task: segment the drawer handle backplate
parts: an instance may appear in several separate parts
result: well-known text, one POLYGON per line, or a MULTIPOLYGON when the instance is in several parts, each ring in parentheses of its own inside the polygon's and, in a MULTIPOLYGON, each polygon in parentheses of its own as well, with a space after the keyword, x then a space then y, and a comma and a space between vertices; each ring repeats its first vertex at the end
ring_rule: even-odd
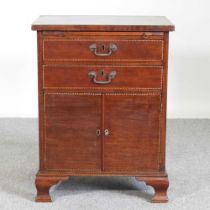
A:
POLYGON ((116 71, 112 71, 108 74, 107 79, 106 81, 98 81, 97 78, 97 73, 94 71, 92 71, 88 73, 88 76, 94 80, 92 81, 96 84, 98 84, 103 85, 108 84, 112 82, 112 78, 113 80, 117 74, 117 73, 116 71))
POLYGON ((97 46, 95 42, 93 45, 92 43, 89 47, 90 50, 97 56, 111 56, 113 52, 117 51, 118 48, 117 48, 116 44, 110 43, 108 48, 108 52, 106 53, 101 53, 97 52, 97 46))

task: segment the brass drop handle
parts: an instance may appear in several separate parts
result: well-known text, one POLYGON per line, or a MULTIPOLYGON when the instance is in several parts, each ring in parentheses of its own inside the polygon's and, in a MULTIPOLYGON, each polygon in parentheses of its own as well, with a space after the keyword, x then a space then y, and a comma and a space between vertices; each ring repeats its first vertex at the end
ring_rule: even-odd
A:
POLYGON ((107 136, 111 135, 110 134, 110 131, 107 129, 104 130, 104 135, 107 136))
POLYGON ((108 48, 108 52, 106 53, 101 53, 97 52, 97 46, 95 42, 93 45, 92 43, 89 47, 90 50, 97 56, 111 56, 113 52, 117 51, 118 48, 117 48, 116 44, 110 43, 108 48))
POLYGON ((116 71, 112 71, 108 74, 107 79, 106 81, 98 81, 97 78, 97 73, 94 71, 92 71, 88 73, 88 76, 94 80, 92 81, 96 84, 98 84, 103 85, 108 84, 112 82, 112 78, 113 80, 117 74, 117 73, 116 71))

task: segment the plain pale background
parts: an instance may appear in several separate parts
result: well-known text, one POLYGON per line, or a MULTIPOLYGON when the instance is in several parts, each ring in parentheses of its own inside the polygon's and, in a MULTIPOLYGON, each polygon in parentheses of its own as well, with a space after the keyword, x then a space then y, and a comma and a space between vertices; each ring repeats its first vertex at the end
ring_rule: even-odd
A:
POLYGON ((172 1, 166 0, 108 0, 104 1, 94 0, 77 0, 73 1, 67 0, 61 0, 57 1, 49 0, 38 0, 34 1, 26 0, 7 0, 0 3, 0 25, 1 29, 0 38, 0 117, 37 117, 37 75, 36 32, 31 32, 31 23, 40 15, 101 15, 154 15, 167 16, 176 26, 176 31, 170 34, 169 72, 168 107, 168 118, 210 118, 210 16, 210 0, 176 0, 172 1))

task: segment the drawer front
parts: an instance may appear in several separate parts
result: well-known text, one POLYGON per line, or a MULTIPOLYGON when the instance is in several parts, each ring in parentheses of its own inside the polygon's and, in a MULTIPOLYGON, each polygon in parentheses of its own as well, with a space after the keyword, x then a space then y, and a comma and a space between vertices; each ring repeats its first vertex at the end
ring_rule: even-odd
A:
POLYGON ((101 60, 110 61, 129 61, 134 62, 143 61, 163 61, 163 40, 120 40, 115 39, 111 40, 107 39, 108 40, 93 40, 83 39, 79 40, 63 39, 44 39, 43 44, 43 60, 46 61, 103 61, 101 60))
POLYGON ((64 66, 53 65, 55 66, 43 66, 43 88, 76 88, 78 89, 83 88, 88 88, 99 89, 103 88, 107 89, 111 88, 112 89, 118 88, 122 89, 124 88, 128 89, 131 88, 154 89, 162 89, 162 80, 163 68, 159 66, 155 67, 145 66, 99 66, 64 66))

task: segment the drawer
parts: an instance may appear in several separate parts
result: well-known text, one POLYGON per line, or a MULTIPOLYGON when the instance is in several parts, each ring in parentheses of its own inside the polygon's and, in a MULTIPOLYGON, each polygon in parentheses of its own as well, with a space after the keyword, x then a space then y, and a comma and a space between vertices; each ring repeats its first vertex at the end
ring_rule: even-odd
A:
POLYGON ((128 40, 121 37, 118 39, 111 39, 109 38, 101 40, 97 39, 95 40, 86 38, 76 39, 75 40, 63 38, 56 39, 44 39, 43 44, 43 60, 46 61, 107 61, 121 61, 130 62, 153 61, 163 61, 163 50, 164 40, 158 40, 132 39, 128 40))
POLYGON ((162 89, 162 79, 163 67, 159 66, 153 67, 155 66, 106 66, 92 65, 88 66, 84 65, 68 66, 70 65, 47 65, 43 67, 43 88, 74 88, 78 89, 83 88, 91 88, 95 89, 106 88, 121 89, 125 88, 127 89, 131 88, 154 89, 162 89))

